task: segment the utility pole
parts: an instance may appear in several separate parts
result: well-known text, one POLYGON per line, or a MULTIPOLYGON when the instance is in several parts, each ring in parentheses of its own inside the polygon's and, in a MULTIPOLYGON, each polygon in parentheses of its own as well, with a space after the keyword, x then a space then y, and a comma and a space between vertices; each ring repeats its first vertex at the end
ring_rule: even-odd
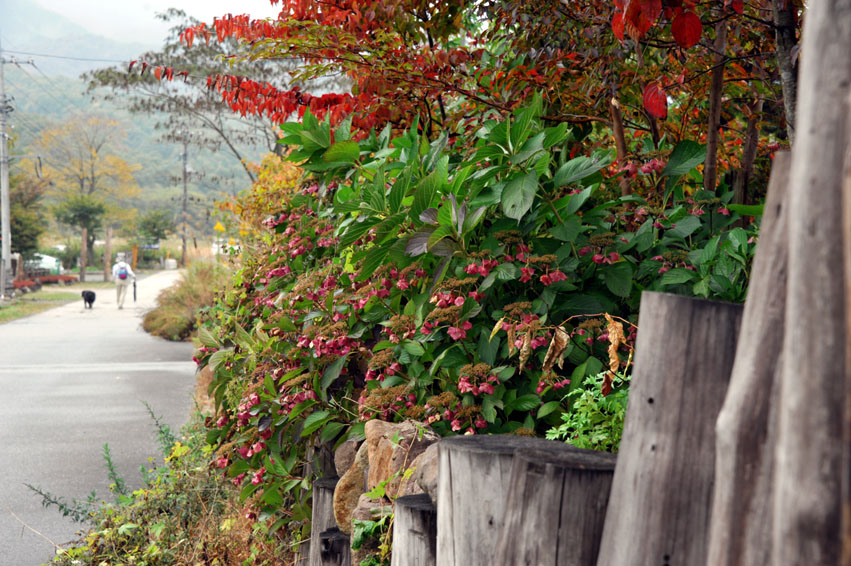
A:
POLYGON ((4 71, 5 60, 2 55, 2 45, 0 45, 0 236, 2 236, 2 246, 0 258, 0 299, 7 299, 7 292, 8 274, 11 267, 11 246, 9 180, 9 160, 6 129, 7 125, 7 113, 11 112, 11 107, 7 101, 5 92, 4 71))
POLYGON ((187 227, 187 179, 188 173, 187 169, 188 149, 188 145, 187 132, 183 131, 183 152, 182 156, 183 160, 183 189, 182 212, 182 218, 183 222, 182 231, 182 251, 181 264, 184 268, 186 265, 187 227))
MULTIPOLYGON (((5 92, 4 66, 8 63, 20 64, 13 58, 8 61, 3 57, 2 44, 0 44, 0 238, 2 238, 2 245, 0 245, 0 300, 9 298, 7 291, 9 284, 9 275, 11 271, 11 237, 10 214, 10 193, 9 175, 10 157, 8 147, 8 139, 7 128, 8 116, 13 110, 5 92)), ((31 59, 28 63, 32 64, 31 59)))

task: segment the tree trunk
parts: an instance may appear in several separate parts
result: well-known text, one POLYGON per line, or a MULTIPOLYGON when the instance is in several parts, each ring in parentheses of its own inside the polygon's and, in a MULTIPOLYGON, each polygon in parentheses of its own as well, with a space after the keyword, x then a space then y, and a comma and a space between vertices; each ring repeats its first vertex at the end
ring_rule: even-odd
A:
POLYGON ((87 228, 83 227, 82 230, 81 246, 80 259, 80 271, 79 282, 86 282, 86 273, 88 254, 88 232, 87 228))
POLYGON ((554 445, 564 452, 576 452, 580 449, 558 442, 510 435, 448 437, 438 443, 438 458, 439 464, 437 496, 438 527, 437 542, 437 563, 441 566, 490 566, 501 562, 494 553, 503 525, 514 452, 520 448, 540 448, 552 450, 554 445))
POLYGON ((724 71, 727 41, 727 19, 722 19, 715 25, 715 33, 713 66, 709 98, 709 109, 707 139, 707 148, 704 171, 704 190, 715 192, 717 182, 717 152, 719 137, 724 71))
POLYGON ((796 31, 797 27, 796 4, 790 0, 772 0, 773 19, 775 27, 776 53, 777 64, 780 72, 780 77, 786 121, 786 128, 790 145, 794 145, 797 98, 797 75, 792 52, 797 43, 796 31))
POLYGON ((850 195, 843 195, 843 163, 850 140, 849 94, 851 80, 851 0, 826 0, 809 5, 804 28, 795 142, 790 177, 789 268, 786 311, 786 329, 783 353, 773 517, 773 563, 786 566, 841 565, 843 537, 842 525, 843 429, 848 365, 845 360, 848 344, 844 317, 847 306, 842 258, 846 257, 835 243, 844 234, 842 211, 850 195))
POLYGON ((521 449, 515 452, 501 534, 495 553, 500 563, 515 566, 592 566, 596 564, 611 486, 617 457, 613 454, 592 451, 566 452, 559 450, 521 449))
POLYGON ((395 500, 395 514, 393 524, 393 545, 391 566, 437 566, 436 544, 437 538, 437 517, 436 510, 428 495, 424 494, 413 495, 400 497, 395 500))
POLYGON ((105 231, 104 263, 104 281, 107 282, 111 280, 111 248, 112 226, 107 225, 105 231))
MULTIPOLYGON (((617 152, 617 156, 619 167, 624 167, 626 164, 628 153, 622 116, 618 99, 614 95, 610 101, 610 111, 612 122, 612 128, 617 152)), ((623 175, 620 180, 621 193, 623 197, 632 193, 629 180, 623 175)))
POLYGON ((754 262, 729 388, 716 424, 715 484, 707 564, 715 566, 771 566, 771 501, 781 361, 778 353, 783 342, 789 241, 788 236, 789 207, 787 198, 791 157, 787 151, 775 155, 764 213, 761 224, 759 243, 754 262))
POLYGON ((733 200, 734 204, 744 204, 747 199, 749 186, 753 172, 759 139, 759 130, 758 126, 764 103, 762 99, 758 99, 750 106, 751 114, 748 121, 748 125, 745 138, 741 163, 741 167, 737 172, 733 186, 734 193, 733 200))
POLYGON ((641 300, 635 364, 623 436, 602 539, 598 566, 698 566, 706 563, 715 456, 715 423, 723 402, 733 362, 742 310, 740 305, 710 301, 660 293, 644 292, 641 300))

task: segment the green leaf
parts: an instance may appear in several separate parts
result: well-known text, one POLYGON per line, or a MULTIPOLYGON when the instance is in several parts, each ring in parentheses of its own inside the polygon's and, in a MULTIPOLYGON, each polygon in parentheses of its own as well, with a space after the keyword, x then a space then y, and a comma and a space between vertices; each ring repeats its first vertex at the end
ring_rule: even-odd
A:
POLYGON ((621 261, 604 267, 600 270, 605 279, 605 283, 608 289, 614 294, 620 297, 628 297, 632 291, 633 279, 633 269, 631 264, 625 261, 621 261))
POLYGON ((555 188, 559 188, 570 183, 579 181, 597 172, 611 163, 611 158, 608 154, 594 156, 590 158, 586 156, 580 156, 570 160, 560 167, 553 176, 553 184, 555 188))
POLYGON ((697 216, 689 215, 675 223, 675 227, 665 232, 665 236, 668 237, 684 238, 690 235, 698 229, 701 224, 700 220, 697 216))
POLYGON ((537 414, 537 418, 540 419, 546 416, 559 409, 562 404, 558 401, 551 401, 546 403, 540 407, 537 414))
POLYGON ((706 155, 706 146, 691 140, 683 140, 677 144, 670 156, 667 164, 661 175, 665 176, 678 177, 686 174, 698 165, 704 162, 706 155))
POLYGON ((347 355, 339 358, 327 366, 324 371, 320 383, 320 387, 324 394, 327 389, 339 376, 343 367, 345 366, 347 359, 347 355))
POLYGON ((519 411, 528 411, 538 407, 541 403, 539 396, 535 394, 526 394, 517 398, 512 402, 510 404, 512 410, 519 411))
POLYGON ((660 281, 661 285, 672 285, 685 283, 691 281, 697 277, 694 271, 682 268, 676 268, 664 273, 660 281))
POLYGON ((215 372, 219 365, 225 361, 231 358, 233 351, 232 347, 227 349, 219 350, 211 355, 208 362, 208 366, 210 370, 215 372))
POLYGON ((518 267, 512 263, 500 263, 494 270, 497 279, 504 281, 517 279, 522 275, 518 267))
POLYGON ((323 443, 328 443, 332 442, 347 425, 345 423, 335 422, 328 422, 324 427, 320 435, 320 441, 323 443))
POLYGON ((411 340, 407 340, 402 343, 403 349, 407 352, 413 356, 418 357, 422 356, 425 352, 425 350, 419 342, 411 340))
POLYGON ((502 193, 502 209, 506 216, 519 221, 530 209, 534 201, 538 188, 538 180, 535 173, 529 172, 524 175, 522 174, 516 176, 509 180, 502 193))
POLYGON ((566 139, 568 135, 568 128, 566 122, 562 122, 557 126, 544 129, 545 136, 543 144, 544 148, 548 149, 554 145, 560 143, 566 139))
POLYGON ((482 414, 485 419, 488 423, 494 423, 496 419, 497 414, 496 412, 494 399, 490 396, 486 396, 483 400, 482 405, 482 414))
POLYGON ((354 163, 359 158, 360 150, 358 143, 353 141, 345 141, 336 143, 324 152, 322 159, 326 162, 354 163))
POLYGON ((749 216, 758 217, 763 215, 764 211, 764 204, 754 205, 732 204, 726 206, 731 211, 737 213, 743 216, 749 216))
POLYGON ((550 234, 557 239, 564 242, 575 242, 575 241, 581 230, 581 221, 579 217, 572 215, 563 222, 557 225, 550 230, 550 234))
POLYGON ((544 150, 543 146, 543 142, 545 134, 542 132, 526 141, 516 154, 511 157, 511 163, 516 164, 525 162, 544 150))
POLYGON ((215 337, 209 329, 205 327, 201 327, 198 332, 198 336, 199 340, 203 346, 210 348, 218 348, 220 345, 215 337))
POLYGON ((312 412, 305 420, 303 429, 301 435, 302 437, 310 435, 317 430, 333 417, 330 415, 329 411, 323 410, 312 412))
POLYGON ((433 171, 419 182, 415 190, 413 203, 409 214, 412 219, 418 219, 420 214, 425 210, 430 207, 435 196, 442 187, 447 183, 448 173, 448 155, 444 155, 439 161, 434 171, 433 171))

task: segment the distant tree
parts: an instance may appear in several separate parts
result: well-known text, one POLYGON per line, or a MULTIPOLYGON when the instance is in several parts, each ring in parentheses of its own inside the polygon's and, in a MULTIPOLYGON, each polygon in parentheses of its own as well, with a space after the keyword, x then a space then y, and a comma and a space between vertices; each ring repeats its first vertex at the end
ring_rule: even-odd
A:
POLYGON ((170 211, 164 210, 154 210, 143 214, 139 220, 138 227, 139 236, 146 241, 157 241, 165 238, 176 229, 173 215, 170 211))
POLYGON ((29 175, 19 174, 10 177, 10 212, 11 248, 13 252, 21 254, 24 259, 30 259, 38 250, 39 237, 46 229, 46 220, 43 213, 43 205, 42 201, 47 183, 29 175))
POLYGON ((130 164, 116 153, 121 151, 120 143, 125 134, 116 120, 89 115, 76 117, 56 127, 46 129, 33 144, 42 157, 45 177, 51 184, 51 192, 60 197, 79 195, 97 197, 107 202, 117 203, 120 199, 137 196, 139 187, 133 174, 140 167, 130 164))
POLYGON ((156 127, 164 132, 163 140, 181 143, 189 131, 188 143, 210 150, 223 149, 241 163, 248 177, 253 181, 254 176, 245 159, 245 147, 260 146, 272 151, 278 148, 276 131, 268 121, 258 116, 243 116, 243 120, 235 119, 231 105, 223 103, 221 94, 207 86, 206 76, 228 72, 253 76, 280 88, 287 69, 295 67, 289 60, 272 60, 244 61, 232 65, 229 59, 238 49, 237 41, 233 39, 188 47, 178 38, 186 28, 200 23, 181 10, 172 8, 159 15, 160 20, 174 24, 162 50, 141 53, 132 73, 128 73, 126 68, 112 67, 98 70, 83 75, 89 82, 89 91, 95 97, 103 97, 124 103, 130 112, 152 116, 158 121, 156 127), (165 68, 179 74, 173 81, 159 81, 165 68), (104 87, 109 93, 103 94, 104 87))
POLYGON ((92 252, 95 238, 103 225, 103 219, 107 212, 107 205, 91 195, 72 195, 54 207, 54 213, 58 222, 78 229, 87 228, 87 241, 90 258, 93 257, 92 252))

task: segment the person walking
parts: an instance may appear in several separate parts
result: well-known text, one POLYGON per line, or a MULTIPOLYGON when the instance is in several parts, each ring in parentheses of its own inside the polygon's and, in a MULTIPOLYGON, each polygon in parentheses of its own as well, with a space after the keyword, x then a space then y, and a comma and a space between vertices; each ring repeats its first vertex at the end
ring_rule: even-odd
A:
POLYGON ((112 271, 112 278, 116 285, 116 296, 118 309, 123 309, 123 305, 126 295, 128 286, 135 281, 136 277, 129 264, 125 263, 125 253, 117 253, 116 262, 113 266, 112 271))

